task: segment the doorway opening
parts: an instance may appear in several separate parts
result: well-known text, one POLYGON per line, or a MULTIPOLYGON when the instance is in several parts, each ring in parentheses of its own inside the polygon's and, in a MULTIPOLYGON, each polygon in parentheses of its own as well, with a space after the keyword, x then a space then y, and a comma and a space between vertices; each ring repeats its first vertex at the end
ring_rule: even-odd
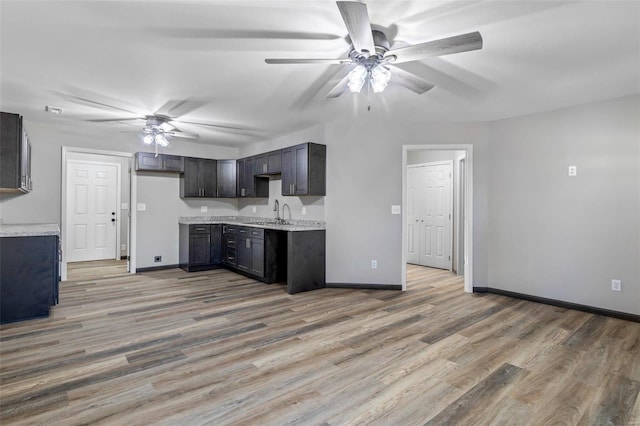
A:
POLYGON ((455 145, 403 145, 403 172, 402 195, 403 208, 402 223, 402 288, 406 291, 407 273, 407 263, 448 270, 464 277, 464 291, 473 293, 472 206, 473 183, 472 174, 473 149, 471 144, 457 144, 455 145))
POLYGON ((135 175, 131 173, 132 153, 126 153, 78 148, 62 147, 61 222, 62 249, 60 273, 62 281, 67 280, 67 263, 72 262, 84 262, 88 268, 95 262, 107 259, 113 262, 126 263, 127 272, 135 271, 135 209, 130 208, 135 205, 135 192, 136 186, 135 175))

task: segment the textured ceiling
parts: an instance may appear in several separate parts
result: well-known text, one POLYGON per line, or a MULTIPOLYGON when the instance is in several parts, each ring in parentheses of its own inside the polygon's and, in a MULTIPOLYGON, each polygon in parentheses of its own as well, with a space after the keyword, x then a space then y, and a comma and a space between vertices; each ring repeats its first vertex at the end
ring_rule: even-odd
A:
POLYGON ((253 128, 257 132, 225 131, 184 124, 183 130, 199 133, 201 141, 232 146, 330 120, 357 119, 367 113, 367 104, 391 124, 404 121, 486 121, 627 95, 640 92, 640 2, 636 1, 372 1, 366 2, 373 27, 384 31, 396 47, 479 30, 484 40, 484 49, 404 64, 403 68, 436 85, 434 90, 418 95, 392 83, 383 94, 346 94, 336 99, 324 99, 327 93, 349 68, 337 65, 265 65, 264 58, 343 58, 349 53, 348 35, 334 1, 277 1, 265 0, 243 1, 0 1, 0 106, 3 111, 18 112, 35 121, 57 121, 78 127, 99 126, 107 131, 135 130, 141 123, 93 123, 86 120, 133 117, 152 113, 170 100, 188 100, 201 106, 180 117, 188 121, 235 125, 253 128), (45 104, 64 108, 62 118, 44 112, 45 104))

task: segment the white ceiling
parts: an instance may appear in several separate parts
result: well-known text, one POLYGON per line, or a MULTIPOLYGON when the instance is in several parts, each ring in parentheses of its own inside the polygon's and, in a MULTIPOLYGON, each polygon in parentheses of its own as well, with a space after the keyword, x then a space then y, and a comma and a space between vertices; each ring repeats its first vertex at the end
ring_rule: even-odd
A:
POLYGON ((128 124, 86 122, 90 119, 116 118, 150 114, 171 99, 197 101, 203 105, 180 118, 184 120, 245 126, 260 130, 256 133, 222 132, 200 127, 182 126, 184 130, 200 133, 201 141, 227 145, 240 144, 311 125, 338 119, 356 119, 365 114, 368 103, 392 124, 398 121, 486 121, 640 93, 640 1, 584 1, 367 1, 371 24, 384 30, 395 46, 418 43, 478 30, 484 39, 484 49, 408 63, 405 68, 437 86, 420 96, 392 83, 382 95, 346 94, 336 100, 323 97, 344 74, 345 67, 337 65, 267 65, 264 58, 343 58, 348 54, 347 33, 335 2, 327 0, 100 1, 60 1, 0 0, 1 78, 0 106, 3 111, 17 112, 37 121, 61 121, 76 126, 99 126, 107 131, 136 130, 128 124), (64 108, 62 118, 44 112, 45 104, 64 108), (78 101, 78 97, 126 109, 138 114, 78 101))

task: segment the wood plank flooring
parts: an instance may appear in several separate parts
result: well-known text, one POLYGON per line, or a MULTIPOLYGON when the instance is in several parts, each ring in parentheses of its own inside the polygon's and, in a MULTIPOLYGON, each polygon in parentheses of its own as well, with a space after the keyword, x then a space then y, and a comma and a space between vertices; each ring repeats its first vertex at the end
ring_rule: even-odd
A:
POLYGON ((283 284, 267 285, 224 270, 189 273, 177 269, 127 275, 121 262, 78 263, 69 272, 70 280, 61 284, 60 303, 48 318, 0 326, 0 424, 59 424, 170 425, 215 424, 276 425, 413 424, 446 425, 640 424, 640 324, 491 294, 471 295, 463 293, 463 280, 445 271, 409 266, 407 291, 326 289, 288 296, 283 284))

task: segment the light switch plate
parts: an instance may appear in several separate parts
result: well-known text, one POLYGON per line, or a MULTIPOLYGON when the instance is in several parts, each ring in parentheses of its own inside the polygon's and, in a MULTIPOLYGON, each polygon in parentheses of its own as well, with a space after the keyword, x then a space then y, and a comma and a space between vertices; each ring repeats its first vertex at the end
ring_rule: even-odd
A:
POLYGON ((301 211, 301 215, 304 215, 302 216, 306 215, 307 211, 306 212, 306 207, 303 206, 301 211))
POLYGON ((137 203, 137 211, 146 211, 146 204, 144 203, 137 203))
POLYGON ((204 213, 208 212, 208 206, 201 206, 200 210, 203 214, 204 213))
POLYGON ((399 205, 392 205, 391 208, 391 213, 395 215, 397 215, 401 214, 401 206, 399 205))
POLYGON ((252 213, 256 213, 257 209, 256 210, 256 206, 252 206, 252 213))
POLYGON ((575 166, 569 166, 568 169, 568 176, 577 176, 577 166, 573 165, 575 166))

